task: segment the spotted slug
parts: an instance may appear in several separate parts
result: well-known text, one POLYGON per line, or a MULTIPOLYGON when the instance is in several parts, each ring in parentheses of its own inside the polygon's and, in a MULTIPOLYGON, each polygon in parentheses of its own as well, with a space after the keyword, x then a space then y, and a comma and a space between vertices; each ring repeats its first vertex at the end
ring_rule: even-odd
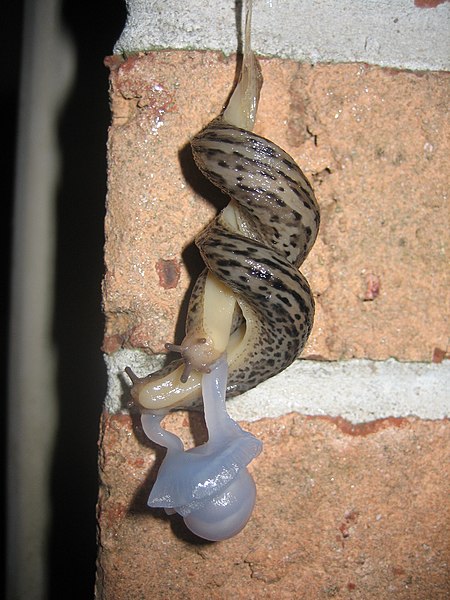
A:
POLYGON ((210 372, 212 365, 226 352, 229 367, 227 394, 233 396, 250 389, 289 366, 303 349, 312 328, 314 313, 314 300, 308 283, 298 269, 307 256, 316 239, 320 219, 318 205, 310 184, 291 156, 271 141, 252 133, 262 81, 259 64, 250 47, 250 6, 248 10, 240 78, 225 110, 191 141, 193 155, 200 172, 231 199, 230 203, 195 240, 206 267, 194 286, 187 317, 185 338, 179 345, 167 344, 167 349, 181 353, 181 358, 162 369, 143 378, 137 377, 130 368, 125 369, 133 384, 131 393, 135 403, 143 409, 166 412, 180 407, 194 407, 200 403, 202 374, 210 372))

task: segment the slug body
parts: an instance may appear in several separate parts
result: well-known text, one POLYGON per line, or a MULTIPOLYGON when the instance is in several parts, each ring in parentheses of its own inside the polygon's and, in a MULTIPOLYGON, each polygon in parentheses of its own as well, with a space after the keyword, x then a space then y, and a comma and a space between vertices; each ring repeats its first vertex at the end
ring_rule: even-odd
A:
POLYGON ((126 371, 133 383, 131 394, 142 413, 141 420, 146 436, 168 449, 148 501, 149 507, 164 507, 168 513, 179 512, 192 532, 209 540, 223 540, 235 535, 245 526, 253 510, 257 489, 246 467, 261 451, 262 443, 229 418, 225 406, 225 394, 236 395, 275 375, 292 363, 304 346, 313 325, 314 303, 308 283, 298 270, 316 240, 319 224, 319 210, 311 187, 302 172, 289 155, 270 141, 252 133, 262 81, 258 63, 250 48, 250 27, 251 5, 249 1, 247 12, 243 60, 240 79, 224 112, 191 141, 195 161, 202 173, 231 198, 231 202, 195 240, 207 267, 197 281, 190 301, 185 337, 180 345, 166 344, 169 349, 181 353, 181 359, 144 378, 137 377, 128 367, 126 371), (180 438, 160 427, 163 418, 171 409, 194 406, 201 401, 202 395, 208 434, 208 443, 185 452, 180 438))
POLYGON ((197 238, 196 243, 207 267, 196 283, 191 297, 186 325, 186 336, 180 345, 167 344, 167 348, 181 353, 183 358, 141 379, 128 368, 127 372, 133 382, 132 397, 139 406, 152 410, 170 410, 176 408, 197 406, 201 399, 201 377, 226 350, 229 366, 227 390, 229 397, 240 394, 288 367, 303 349, 312 327, 314 315, 314 301, 308 283, 298 269, 307 256, 317 237, 320 218, 319 210, 312 188, 293 158, 274 143, 251 132, 255 119, 262 79, 258 63, 250 47, 250 19, 247 19, 243 61, 240 79, 224 112, 191 141, 195 162, 205 176, 231 198, 231 202, 197 238))

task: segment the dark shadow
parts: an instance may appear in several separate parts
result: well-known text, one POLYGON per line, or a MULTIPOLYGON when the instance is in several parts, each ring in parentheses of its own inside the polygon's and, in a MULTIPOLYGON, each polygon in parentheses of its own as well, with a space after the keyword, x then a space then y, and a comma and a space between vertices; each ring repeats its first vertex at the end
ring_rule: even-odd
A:
POLYGON ((96 550, 96 505, 98 489, 97 462, 97 446, 99 419, 106 388, 106 375, 100 349, 103 335, 103 318, 101 312, 101 282, 103 274, 103 225, 106 190, 106 139, 110 118, 108 96, 108 73, 103 64, 104 56, 110 54, 125 22, 125 3, 100 1, 95 4, 95 9, 86 13, 85 7, 71 0, 62 0, 62 18, 76 51, 76 73, 71 93, 63 108, 59 122, 59 146, 62 160, 57 205, 57 228, 55 308, 53 333, 57 353, 58 423, 51 477, 52 517, 48 553, 49 600, 92 598, 94 593, 96 550))
MULTIPOLYGON (((2 66, 2 75, 0 79, 0 93, 1 113, 4 117, 2 125, 2 139, 4 150, 2 154, 2 179, 1 183, 2 199, 2 238, 2 259, 4 274, 3 292, 0 296, 0 382, 1 387, 0 418, 0 481, 6 482, 7 431, 8 417, 7 399, 8 395, 8 355, 10 300, 12 229, 14 194, 15 163, 17 154, 17 137, 21 52, 23 17, 23 2, 19 0, 15 2, 6 2, 2 8, 2 26, 1 35, 6 52, 3 57, 2 66)), ((0 513, 2 517, 0 528, 0 554, 6 558, 6 484, 3 484, 0 496, 0 513)), ((5 558, 0 563, 0 590, 5 589, 5 558)))

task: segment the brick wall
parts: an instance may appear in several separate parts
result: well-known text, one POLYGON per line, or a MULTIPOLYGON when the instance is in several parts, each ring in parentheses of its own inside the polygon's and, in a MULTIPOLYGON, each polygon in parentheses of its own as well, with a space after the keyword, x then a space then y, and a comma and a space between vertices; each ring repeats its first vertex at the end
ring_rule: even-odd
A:
MULTIPOLYGON (((146 440, 137 421, 126 413, 127 387, 120 370, 128 361, 145 372, 145 353, 162 353, 164 342, 180 338, 188 291, 202 264, 192 241, 224 202, 195 168, 189 149, 189 139, 219 112, 232 86, 236 58, 210 51, 153 51, 126 58, 110 57, 112 121, 109 137, 104 296, 106 327, 104 347, 110 372, 110 397, 102 421, 100 446, 99 551, 97 597, 106 600, 153 598, 357 598, 448 599, 449 482, 442 472, 448 459, 449 425, 447 418, 421 419, 406 404, 399 417, 388 411, 381 420, 377 405, 364 419, 323 411, 322 417, 295 412, 268 419, 262 407, 245 427, 264 441, 264 452, 250 465, 259 491, 256 509, 244 532, 229 541, 213 544, 196 539, 178 518, 146 508, 146 500, 164 452, 146 440)), ((416 360, 437 377, 437 393, 426 387, 418 391, 426 403, 440 402, 440 417, 447 415, 442 390, 449 370, 445 356, 448 340, 448 269, 445 253, 448 242, 448 73, 414 72, 353 63, 308 65, 285 59, 266 58, 261 61, 265 81, 255 130, 290 152, 314 184, 323 217, 319 238, 303 268, 316 297, 317 313, 314 329, 303 357, 318 366, 317 375, 331 394, 351 397, 351 386, 335 389, 328 375, 320 370, 320 361, 336 361, 333 365, 351 370, 362 358, 376 369, 391 357, 414 369, 416 360)), ((201 415, 184 413, 171 414, 164 423, 190 446, 206 440, 201 415)), ((382 393, 391 406, 400 405, 409 393, 399 372, 398 381, 382 393)), ((309 393, 302 388, 301 368, 295 367, 299 396, 309 393)), ((366 404, 371 407, 373 379, 367 378, 366 404)), ((280 374, 278 388, 282 391, 287 375, 280 374)), ((263 393, 276 405, 274 390, 263 393)))

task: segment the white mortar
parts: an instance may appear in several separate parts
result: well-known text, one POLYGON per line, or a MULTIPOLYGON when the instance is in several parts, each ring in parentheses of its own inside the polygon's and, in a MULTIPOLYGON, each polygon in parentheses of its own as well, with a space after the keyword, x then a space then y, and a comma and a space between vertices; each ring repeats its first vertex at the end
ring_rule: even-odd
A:
MULTIPOLYGON (((427 9, 416 7, 413 0, 323 0, 319 2, 310 0, 254 0, 252 36, 254 49, 262 55, 272 55, 315 63, 320 62, 364 62, 388 67, 427 70, 445 70, 450 68, 450 5, 446 3, 427 9)), ((115 53, 126 53, 158 48, 201 49, 220 50, 228 54, 237 50, 235 0, 189 0, 126 0, 129 14, 125 28, 114 49, 115 53)))
MULTIPOLYGON (((228 403, 229 412, 234 419, 251 421, 266 417, 276 417, 292 412, 299 412, 306 415, 318 415, 341 416, 353 423, 369 422, 381 418, 414 416, 425 419, 441 419, 450 416, 450 360, 440 364, 426 363, 404 363, 391 359, 384 361, 356 360, 332 362, 300 360, 295 362, 288 369, 228 403)), ((161 356, 150 357, 140 350, 122 350, 105 357, 109 381, 105 407, 111 413, 122 412, 125 407, 129 382, 123 370, 129 365, 137 375, 143 376, 160 368, 165 358, 161 356)))

